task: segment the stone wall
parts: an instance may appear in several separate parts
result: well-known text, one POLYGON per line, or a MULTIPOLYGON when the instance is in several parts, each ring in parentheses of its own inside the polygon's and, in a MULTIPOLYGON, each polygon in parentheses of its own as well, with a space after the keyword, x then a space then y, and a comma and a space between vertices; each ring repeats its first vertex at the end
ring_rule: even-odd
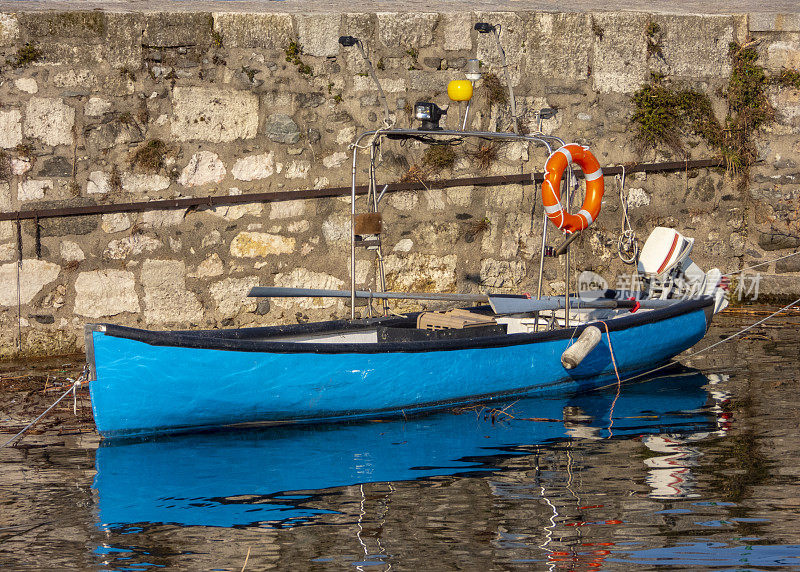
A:
MULTIPOLYGON (((0 82, 1 211, 317 188, 350 184, 349 145, 358 133, 381 126, 383 110, 357 49, 340 47, 337 36, 352 33, 366 43, 398 127, 410 126, 412 103, 423 98, 447 106, 446 83, 461 78, 467 58, 478 57, 486 70, 503 77, 493 39, 472 30, 478 20, 500 24, 522 126, 536 129, 535 111, 548 106, 559 111, 543 123, 544 132, 589 145, 603 165, 675 159, 668 151, 641 152, 633 138, 631 94, 656 71, 711 95, 720 119, 726 114, 722 95, 731 72, 727 44, 755 36, 766 68, 800 67, 800 30, 793 19, 767 15, 687 16, 634 13, 318 13, 125 13, 91 12, 0 13, 0 82), (652 21, 660 26, 660 55, 650 53, 646 31, 652 21)), ((81 349, 84 322, 103 321, 154 328, 202 328, 291 322, 347 315, 345 304, 331 299, 257 301, 244 297, 252 285, 349 288, 349 204, 345 199, 330 198, 48 219, 21 222, 23 263, 19 266, 15 222, 0 222, 0 356, 16 353, 21 330, 23 354, 54 354, 81 349)), ((535 291, 542 214, 537 190, 532 184, 391 193, 382 204, 385 224, 384 253, 389 289, 455 291, 535 291)), ((657 224, 672 226, 697 239, 694 260, 729 271, 791 252, 798 247, 800 91, 770 87, 777 120, 757 134, 761 160, 744 191, 719 169, 626 177, 632 221, 641 241, 657 224)), ((379 180, 396 181, 417 164, 431 178, 540 171, 547 153, 540 147, 508 144, 483 152, 475 142, 458 146, 452 167, 424 167, 424 145, 390 142, 382 148, 379 180)), ((603 216, 574 249, 574 267, 613 277, 632 271, 615 257, 621 219, 618 184, 607 176, 603 216)), ((480 81, 472 105, 471 128, 487 130, 510 128, 508 105, 491 101, 489 88, 480 81)), ((777 294, 800 292, 799 259, 766 266, 762 288, 777 294)), ((356 273, 359 286, 376 288, 371 253, 361 251, 356 273)), ((545 291, 564 290, 562 261, 547 261, 545 291)), ((443 124, 457 127, 464 109, 453 103, 443 124)), ((713 155, 699 140, 690 140, 692 159, 713 155)))

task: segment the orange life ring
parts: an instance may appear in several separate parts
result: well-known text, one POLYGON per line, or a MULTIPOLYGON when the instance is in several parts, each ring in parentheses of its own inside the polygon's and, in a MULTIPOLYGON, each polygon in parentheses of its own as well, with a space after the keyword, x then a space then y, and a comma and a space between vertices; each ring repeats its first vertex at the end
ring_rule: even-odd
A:
POLYGON ((544 180, 542 187, 542 199, 545 211, 549 220, 560 229, 568 233, 572 233, 586 229, 599 216, 604 188, 603 172, 597 160, 587 147, 576 144, 566 144, 551 154, 546 162, 544 180), (575 214, 566 212, 560 202, 560 189, 562 176, 568 165, 573 162, 577 163, 583 170, 586 182, 586 195, 581 210, 575 214))

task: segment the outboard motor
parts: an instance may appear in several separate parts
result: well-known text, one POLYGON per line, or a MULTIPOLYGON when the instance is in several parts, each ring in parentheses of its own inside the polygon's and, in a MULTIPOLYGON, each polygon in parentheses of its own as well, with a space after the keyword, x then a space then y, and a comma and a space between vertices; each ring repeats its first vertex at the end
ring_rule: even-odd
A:
POLYGON ((694 239, 685 237, 674 229, 663 227, 656 227, 647 239, 640 253, 638 264, 638 273, 650 297, 659 299, 678 298, 689 298, 699 296, 712 296, 715 300, 715 314, 724 309, 728 304, 720 270, 715 267, 706 273, 689 257, 694 243, 694 239))

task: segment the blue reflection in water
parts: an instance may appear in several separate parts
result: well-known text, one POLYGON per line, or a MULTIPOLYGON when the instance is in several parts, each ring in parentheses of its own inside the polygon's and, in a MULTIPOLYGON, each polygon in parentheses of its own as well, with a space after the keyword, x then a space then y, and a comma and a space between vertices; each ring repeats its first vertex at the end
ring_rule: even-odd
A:
POLYGON ((498 409, 471 410, 455 414, 449 412, 408 420, 311 426, 299 426, 178 436, 138 442, 105 442, 97 452, 95 484, 99 499, 99 526, 124 532, 144 523, 166 523, 226 527, 250 525, 285 527, 305 525, 328 511, 306 506, 330 488, 372 482, 401 481, 444 475, 484 473, 502 469, 496 465, 503 456, 527 454, 525 447, 577 436, 622 438, 651 433, 690 433, 714 428, 715 418, 702 408, 709 398, 702 386, 709 381, 705 376, 691 372, 624 387, 617 400, 613 390, 572 396, 528 399, 492 405, 498 409), (613 427, 609 419, 613 403, 613 427))
POLYGON ((696 542, 692 543, 682 543, 673 547, 653 548, 629 552, 624 559, 610 557, 607 562, 623 562, 628 565, 649 566, 679 566, 683 568, 710 567, 717 569, 731 566, 737 571, 753 569, 748 567, 800 566, 800 545, 747 545, 731 546, 717 542, 696 542))

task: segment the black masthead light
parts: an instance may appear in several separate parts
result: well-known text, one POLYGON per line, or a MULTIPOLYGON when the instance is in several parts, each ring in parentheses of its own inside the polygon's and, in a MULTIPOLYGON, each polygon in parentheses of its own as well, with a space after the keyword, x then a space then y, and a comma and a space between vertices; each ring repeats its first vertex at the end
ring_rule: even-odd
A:
POLYGON ((489 23, 485 22, 479 22, 475 24, 474 29, 480 33, 489 33, 495 30, 495 26, 489 23))
POLYGON ((358 39, 352 36, 339 36, 338 42, 344 47, 350 47, 354 45, 358 42, 358 39))
POLYGON ((439 123, 441 116, 446 114, 446 110, 444 110, 434 103, 430 102, 417 102, 414 107, 414 112, 415 118, 421 121, 421 125, 420 130, 426 130, 433 131, 442 129, 439 125, 439 123))

